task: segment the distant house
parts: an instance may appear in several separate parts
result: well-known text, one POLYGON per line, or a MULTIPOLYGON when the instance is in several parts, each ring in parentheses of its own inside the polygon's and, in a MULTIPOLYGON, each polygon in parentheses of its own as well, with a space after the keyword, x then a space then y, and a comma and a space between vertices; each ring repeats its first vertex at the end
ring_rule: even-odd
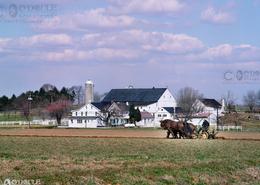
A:
POLYGON ((129 117, 129 106, 124 103, 117 102, 112 102, 112 103, 108 109, 109 116, 108 123, 111 126, 122 126, 127 123, 128 123, 129 117))
POLYGON ((201 125, 205 119, 206 120, 210 123, 211 126, 217 126, 217 117, 221 116, 222 114, 223 106, 225 105, 222 105, 217 101, 214 99, 210 99, 205 98, 201 99, 197 99, 195 103, 195 105, 199 107, 200 111, 194 115, 193 116, 192 122, 196 125, 201 125))
POLYGON ((76 110, 73 110, 71 113, 71 117, 68 119, 70 120, 68 124, 69 127, 72 128, 96 128, 103 125, 103 122, 100 116, 101 112, 99 108, 98 108, 92 104, 87 104, 76 110))
POLYGON ((174 112, 176 105, 176 101, 170 91, 166 88, 128 88, 124 89, 112 89, 104 98, 101 102, 95 102, 85 105, 77 110, 73 110, 69 125, 69 127, 80 127, 78 128, 86 127, 84 128, 93 127, 104 126, 105 123, 110 126, 122 126, 129 121, 129 109, 130 105, 133 105, 140 110, 142 119, 142 120, 136 124, 141 127, 160 127, 160 120, 167 119, 172 119, 174 116, 174 112))
POLYGON ((141 112, 141 121, 137 122, 136 125, 140 127, 156 127, 154 120, 154 116, 150 113, 146 111, 142 111, 144 112, 141 112))

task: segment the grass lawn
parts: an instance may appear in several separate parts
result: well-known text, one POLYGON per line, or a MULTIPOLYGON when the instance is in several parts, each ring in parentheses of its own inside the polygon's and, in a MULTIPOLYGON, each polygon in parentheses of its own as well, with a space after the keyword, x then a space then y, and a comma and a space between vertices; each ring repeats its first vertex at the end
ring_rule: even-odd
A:
POLYGON ((256 141, 237 141, 215 140, 178 140, 156 139, 95 139, 73 138, 52 138, 30 137, 0 137, 0 178, 2 181, 7 178, 14 179, 40 179, 42 184, 150 184, 237 184, 260 184, 260 142, 256 141))
POLYGON ((20 114, 0 114, 0 121, 26 121, 26 120, 24 116, 20 114))

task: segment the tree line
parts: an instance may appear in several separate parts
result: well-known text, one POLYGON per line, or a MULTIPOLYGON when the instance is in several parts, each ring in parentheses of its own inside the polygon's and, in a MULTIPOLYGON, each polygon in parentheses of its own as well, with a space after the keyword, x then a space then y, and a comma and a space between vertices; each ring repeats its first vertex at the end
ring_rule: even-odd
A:
MULTIPOLYGON (((44 84, 39 90, 33 91, 28 91, 21 94, 19 96, 13 95, 9 98, 5 96, 0 97, 0 112, 5 113, 3 114, 9 118, 12 115, 23 115, 28 121, 31 115, 38 117, 43 120, 52 117, 56 119, 59 125, 61 122, 61 120, 64 115, 69 113, 73 106, 79 106, 84 104, 84 100, 85 92, 83 86, 73 86, 69 88, 63 87, 59 90, 58 88, 53 85, 49 84, 44 84), (28 97, 32 98, 32 101, 29 101, 28 97)), ((103 95, 96 92, 94 94, 94 101, 100 101, 103 95)))
POLYGON ((47 84, 42 86, 39 90, 34 91, 30 91, 23 93, 17 97, 13 94, 11 98, 9 98, 5 96, 0 97, 0 111, 22 111, 27 104, 28 104, 28 97, 32 97, 33 101, 31 101, 31 108, 34 108, 45 107, 51 103, 61 99, 72 101, 74 100, 75 94, 75 93, 67 88, 64 87, 59 90, 54 86, 47 84))

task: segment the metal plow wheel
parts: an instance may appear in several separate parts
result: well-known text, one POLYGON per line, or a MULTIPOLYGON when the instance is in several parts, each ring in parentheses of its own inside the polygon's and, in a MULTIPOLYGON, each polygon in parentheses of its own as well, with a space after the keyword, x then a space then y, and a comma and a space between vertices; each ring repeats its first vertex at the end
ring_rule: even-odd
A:
POLYGON ((209 135, 207 132, 203 132, 199 134, 198 137, 200 139, 208 139, 209 135))

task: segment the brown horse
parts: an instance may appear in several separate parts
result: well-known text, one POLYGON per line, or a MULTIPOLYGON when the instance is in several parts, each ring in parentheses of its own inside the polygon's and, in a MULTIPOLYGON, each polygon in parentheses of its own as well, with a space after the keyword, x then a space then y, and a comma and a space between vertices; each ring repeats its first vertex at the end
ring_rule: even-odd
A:
POLYGON ((193 135, 196 128, 196 126, 190 123, 185 122, 181 121, 178 122, 168 119, 164 120, 162 120, 160 121, 162 129, 168 130, 167 133, 167 137, 168 139, 171 133, 174 139, 175 138, 182 138, 180 137, 187 138, 192 138, 192 134, 193 135), (178 135, 179 133, 179 137, 178 135))
POLYGON ((182 135, 183 137, 184 126, 182 122, 177 122, 172 120, 166 119, 167 120, 162 120, 160 121, 161 125, 162 128, 166 130, 167 130, 167 137, 168 139, 171 133, 173 137, 174 138, 180 138, 182 135), (179 137, 178 136, 179 133, 179 137))

